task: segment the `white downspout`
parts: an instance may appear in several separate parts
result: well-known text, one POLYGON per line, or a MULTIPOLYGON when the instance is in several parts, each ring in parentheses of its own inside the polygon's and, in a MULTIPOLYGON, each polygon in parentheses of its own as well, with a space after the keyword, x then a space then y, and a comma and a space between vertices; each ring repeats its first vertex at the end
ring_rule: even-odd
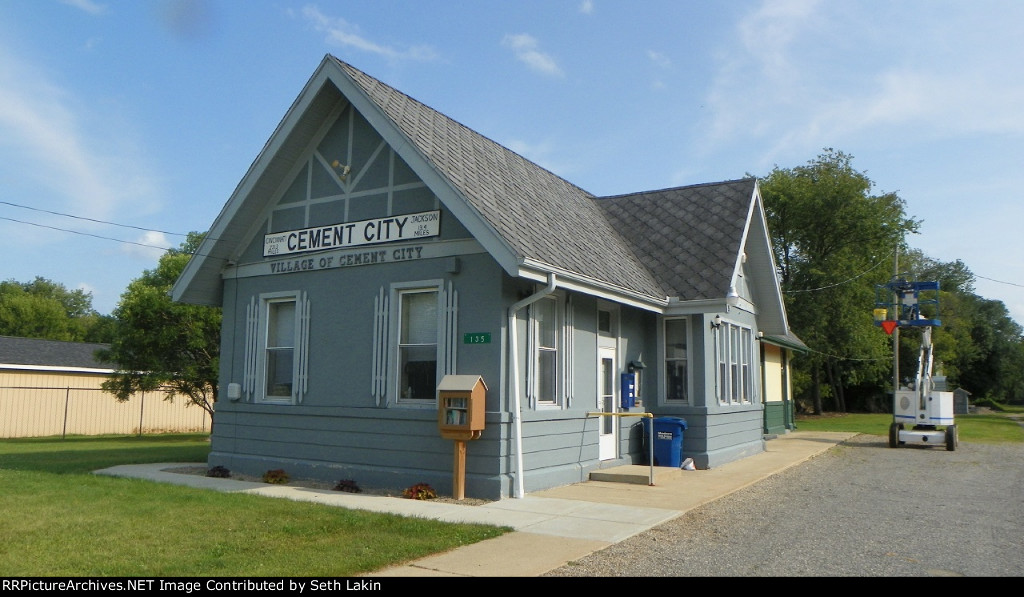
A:
POLYGON ((519 381, 518 350, 516 316, 517 312, 523 308, 552 293, 556 286, 556 276, 554 272, 548 274, 548 282, 545 288, 530 296, 513 304, 509 309, 509 316, 508 320, 510 344, 510 354, 512 369, 511 380, 514 404, 512 413, 516 444, 516 466, 515 470, 516 484, 514 491, 514 498, 521 498, 525 495, 523 473, 521 403, 521 390, 519 381))

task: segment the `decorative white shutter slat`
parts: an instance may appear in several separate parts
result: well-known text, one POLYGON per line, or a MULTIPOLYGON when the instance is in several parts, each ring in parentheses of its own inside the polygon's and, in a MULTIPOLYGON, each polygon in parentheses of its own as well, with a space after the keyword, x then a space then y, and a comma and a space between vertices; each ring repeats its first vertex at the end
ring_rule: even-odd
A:
POLYGON ((246 308, 246 319, 244 353, 243 389, 243 393, 247 401, 253 400, 256 388, 257 351, 258 333, 259 307, 254 296, 246 308))
POLYGON ((388 335, 389 297, 383 285, 374 301, 374 320, 371 379, 371 393, 374 397, 377 406, 386 405, 387 401, 386 394, 388 335))

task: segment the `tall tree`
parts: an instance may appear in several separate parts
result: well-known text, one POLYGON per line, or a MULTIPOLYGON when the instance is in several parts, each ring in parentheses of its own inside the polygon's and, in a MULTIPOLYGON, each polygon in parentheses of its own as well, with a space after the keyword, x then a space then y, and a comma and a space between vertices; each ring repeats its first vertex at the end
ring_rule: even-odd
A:
POLYGON ((794 362, 810 383, 805 384, 816 413, 823 411, 823 398, 830 397, 836 409, 844 412, 848 407, 847 389, 864 384, 873 388, 883 379, 891 358, 886 337, 874 332, 871 320, 875 297, 875 285, 888 280, 895 248, 903 246, 906 235, 917 231, 919 222, 907 216, 903 200, 894 193, 873 194, 873 181, 853 168, 851 155, 828 148, 804 166, 786 169, 775 168, 759 181, 787 308, 793 330, 812 348, 812 352, 794 362))
MULTIPOLYGON (((975 276, 962 261, 943 262, 927 257, 921 251, 911 250, 900 263, 919 280, 938 281, 940 289, 940 307, 938 315, 941 325, 932 330, 936 359, 949 384, 958 385, 969 391, 977 398, 989 398, 1002 402, 1024 402, 1024 338, 1020 325, 1014 322, 1002 301, 985 299, 974 293, 975 276)), ((909 347, 905 343, 901 348, 901 371, 912 371, 916 354, 909 354, 909 347)))
POLYGON ((220 308, 176 303, 170 299, 169 292, 203 238, 203 234, 192 232, 178 249, 169 250, 160 258, 157 268, 145 272, 129 284, 113 314, 115 321, 115 337, 109 350, 98 352, 99 359, 116 366, 116 372, 102 384, 103 389, 123 401, 137 392, 166 388, 169 400, 180 394, 212 415, 217 396, 221 313, 220 308))
POLYGON ((109 317, 98 314, 92 307, 92 294, 80 289, 69 290, 62 284, 38 276, 30 282, 20 282, 9 280, 0 283, 0 335, 67 341, 107 342, 111 339, 109 317))

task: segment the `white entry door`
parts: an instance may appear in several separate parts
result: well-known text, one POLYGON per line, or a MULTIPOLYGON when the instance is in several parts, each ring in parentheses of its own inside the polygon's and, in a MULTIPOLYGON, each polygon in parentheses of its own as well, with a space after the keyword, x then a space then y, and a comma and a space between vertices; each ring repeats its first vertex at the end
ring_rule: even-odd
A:
MULTIPOLYGON (((598 395, 597 400, 599 409, 606 413, 613 413, 618 411, 618 391, 616 359, 616 349, 602 346, 598 350, 598 395)), ((617 458, 618 426, 617 417, 609 416, 601 416, 599 426, 599 460, 606 460, 617 458)))

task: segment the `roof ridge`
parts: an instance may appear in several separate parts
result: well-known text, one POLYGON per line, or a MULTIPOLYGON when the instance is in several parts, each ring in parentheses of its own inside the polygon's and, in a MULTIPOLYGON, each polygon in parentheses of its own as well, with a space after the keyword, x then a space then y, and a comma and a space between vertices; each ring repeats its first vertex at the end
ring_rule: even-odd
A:
POLYGON ((698 183, 689 185, 685 185, 640 191, 602 196, 595 196, 595 199, 612 199, 624 197, 632 197, 640 195, 661 193, 670 191, 696 189, 702 187, 727 185, 731 184, 744 183, 758 180, 755 176, 713 182, 698 183))
POLYGON ((495 145, 527 162, 536 168, 561 181, 578 189, 590 197, 595 197, 594 194, 545 167, 539 164, 501 143, 437 109, 423 102, 393 86, 338 58, 332 54, 327 55, 347 69, 355 71, 361 75, 370 79, 423 108, 435 113, 464 130, 495 145))
POLYGON ((63 340, 47 338, 26 337, 18 336, 0 335, 0 340, 32 341, 60 343, 86 345, 109 346, 109 343, 68 340, 63 340))

